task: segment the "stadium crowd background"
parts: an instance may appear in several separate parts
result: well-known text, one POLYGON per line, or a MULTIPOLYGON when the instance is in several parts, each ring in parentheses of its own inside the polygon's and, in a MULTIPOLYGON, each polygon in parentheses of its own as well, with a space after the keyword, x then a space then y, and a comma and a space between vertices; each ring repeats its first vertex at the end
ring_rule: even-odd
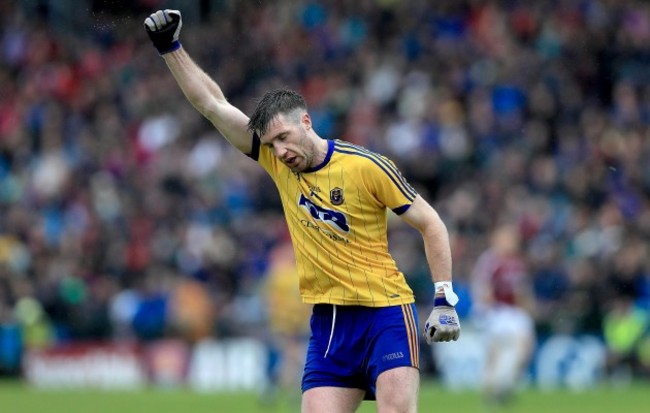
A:
MULTIPOLYGON (((191 342, 207 336, 263 335, 267 316, 262 291, 274 251, 289 242, 275 189, 261 168, 231 148, 186 101, 143 32, 142 20, 158 7, 181 8, 185 20, 181 41, 208 73, 219 81, 230 100, 249 114, 262 91, 278 86, 294 87, 306 96, 316 129, 321 136, 352 141, 390 156, 418 191, 433 202, 450 230, 454 260, 454 283, 461 296, 460 316, 470 316, 469 275, 478 255, 487 248, 489 234, 502 223, 517 223, 536 301, 535 320, 540 338, 549 333, 592 334, 606 337, 613 350, 637 345, 650 315, 650 4, 637 0, 526 1, 450 0, 304 1, 98 1, 0 1, 0 372, 18 374, 20 351, 68 341, 181 337, 191 342)), ((390 233, 391 248, 423 307, 430 305, 432 289, 419 235, 395 221, 390 233)))

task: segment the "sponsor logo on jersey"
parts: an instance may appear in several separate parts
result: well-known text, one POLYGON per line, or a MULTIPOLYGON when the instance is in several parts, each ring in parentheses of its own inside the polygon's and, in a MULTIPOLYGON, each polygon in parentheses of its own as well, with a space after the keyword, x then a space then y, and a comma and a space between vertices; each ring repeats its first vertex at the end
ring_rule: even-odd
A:
POLYGON ((299 201, 299 205, 309 212, 310 216, 315 220, 326 224, 336 230, 345 233, 349 233, 349 227, 346 216, 341 212, 324 208, 314 203, 303 194, 301 194, 299 201))
POLYGON ((310 197, 316 196, 319 200, 321 198, 316 195, 320 194, 321 190, 320 187, 311 185, 308 185, 308 186, 310 193, 310 197))
POLYGON ((336 242, 341 242, 347 244, 351 243, 348 239, 338 234, 333 231, 323 227, 309 220, 305 219, 300 219, 300 223, 307 228, 309 228, 317 231, 326 237, 336 242))

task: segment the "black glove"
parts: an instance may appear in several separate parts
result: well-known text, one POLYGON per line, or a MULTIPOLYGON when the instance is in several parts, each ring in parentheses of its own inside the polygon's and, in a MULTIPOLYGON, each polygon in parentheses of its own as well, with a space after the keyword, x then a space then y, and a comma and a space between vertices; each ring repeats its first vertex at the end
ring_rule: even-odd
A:
POLYGON ((159 10, 147 17, 144 22, 145 29, 153 44, 161 55, 174 51, 180 48, 179 36, 182 25, 181 11, 167 9, 165 10, 159 10))

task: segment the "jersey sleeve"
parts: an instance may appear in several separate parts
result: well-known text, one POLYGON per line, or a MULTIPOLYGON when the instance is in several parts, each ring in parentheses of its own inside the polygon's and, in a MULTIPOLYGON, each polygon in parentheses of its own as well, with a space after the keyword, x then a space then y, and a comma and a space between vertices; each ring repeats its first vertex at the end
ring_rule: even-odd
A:
POLYGON ((372 162, 367 162, 360 174, 365 186, 373 197, 379 202, 399 215, 405 212, 411 206, 418 193, 412 188, 392 161, 385 157, 378 155, 372 158, 372 162))
POLYGON ((270 149, 262 145, 260 140, 257 134, 255 133, 252 138, 253 140, 251 153, 247 155, 254 160, 274 178, 276 174, 278 166, 277 158, 272 154, 270 149))

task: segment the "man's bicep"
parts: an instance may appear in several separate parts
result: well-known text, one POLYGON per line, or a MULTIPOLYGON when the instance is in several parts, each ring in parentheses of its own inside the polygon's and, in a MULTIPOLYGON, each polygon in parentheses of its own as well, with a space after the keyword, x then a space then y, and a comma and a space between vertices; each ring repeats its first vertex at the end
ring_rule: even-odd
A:
POLYGON ((248 124, 249 118, 241 110, 227 102, 216 101, 202 113, 212 123, 231 144, 245 154, 250 154, 252 150, 252 135, 248 130, 248 124))
POLYGON ((408 209, 403 213, 399 215, 403 220, 413 227, 421 231, 423 231, 432 220, 438 220, 439 216, 433 207, 418 194, 408 209))

